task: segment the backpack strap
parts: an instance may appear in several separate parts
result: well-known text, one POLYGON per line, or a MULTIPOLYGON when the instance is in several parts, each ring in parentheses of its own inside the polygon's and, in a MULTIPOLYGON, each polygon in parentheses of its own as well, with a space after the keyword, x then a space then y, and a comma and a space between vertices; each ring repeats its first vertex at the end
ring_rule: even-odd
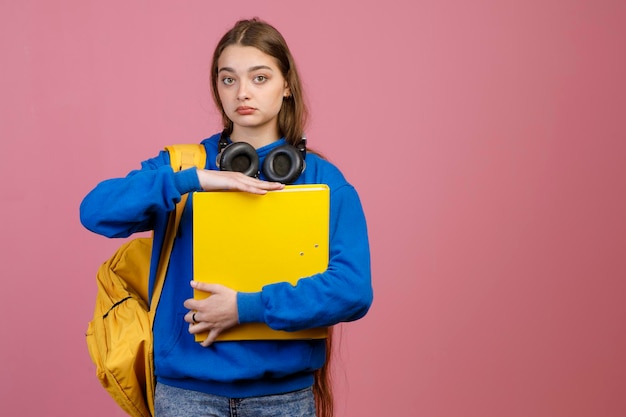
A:
POLYGON ((203 144, 178 144, 167 146, 165 149, 169 152, 170 158, 170 164, 175 172, 193 167, 197 167, 202 169, 205 168, 206 162, 206 151, 203 144))
MULTIPOLYGON (((165 279, 166 274, 174 241, 180 222, 184 208, 188 198, 188 194, 183 194, 181 200, 177 204, 174 212, 170 214, 164 240, 159 259, 156 275, 154 288, 150 304, 150 322, 153 323, 156 310, 165 279)), ((190 168, 194 166, 203 169, 206 165, 206 151, 204 145, 200 144, 179 144, 177 145, 170 145, 165 148, 169 153, 171 167, 175 172, 190 168)))

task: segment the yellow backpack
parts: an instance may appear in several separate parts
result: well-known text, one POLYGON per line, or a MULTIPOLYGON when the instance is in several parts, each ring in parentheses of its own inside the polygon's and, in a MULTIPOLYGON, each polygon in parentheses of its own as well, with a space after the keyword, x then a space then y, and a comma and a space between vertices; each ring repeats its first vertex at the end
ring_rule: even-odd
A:
MULTIPOLYGON (((162 288, 173 243, 187 197, 185 194, 170 216, 166 234, 158 266, 154 289, 150 304, 148 306, 148 283, 151 258, 152 238, 137 238, 125 243, 98 269, 96 303, 93 318, 89 323, 86 338, 90 356, 96 367, 96 374, 100 382, 122 409, 133 417, 150 417, 154 415, 154 379, 152 326, 156 309, 162 288)), ((165 148, 169 152, 172 169, 177 171, 195 166, 205 168, 206 153, 203 145, 173 145, 165 148)))

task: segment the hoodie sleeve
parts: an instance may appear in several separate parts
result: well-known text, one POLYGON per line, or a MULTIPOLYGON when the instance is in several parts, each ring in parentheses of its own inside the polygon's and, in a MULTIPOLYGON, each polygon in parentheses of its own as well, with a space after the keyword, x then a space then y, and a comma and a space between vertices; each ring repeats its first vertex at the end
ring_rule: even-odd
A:
POLYGON ((109 179, 101 182, 84 198, 80 206, 80 215, 81 223, 89 230, 108 237, 127 237, 134 233, 153 229, 154 214, 161 211, 168 212, 174 209, 182 194, 193 191, 200 190, 200 186, 195 167, 175 173, 170 166, 169 155, 166 151, 161 151, 158 156, 143 162, 141 169, 130 172, 126 177, 109 179))
POLYGON ((340 322, 357 320, 365 315, 374 299, 371 281, 370 256, 366 221, 357 192, 351 185, 345 184, 331 191, 330 241, 329 265, 327 270, 323 273, 300 279, 295 286, 288 283, 278 283, 265 286, 260 293, 238 293, 239 322, 243 323, 250 322, 263 322, 276 330, 295 331, 309 328, 334 325, 340 322))

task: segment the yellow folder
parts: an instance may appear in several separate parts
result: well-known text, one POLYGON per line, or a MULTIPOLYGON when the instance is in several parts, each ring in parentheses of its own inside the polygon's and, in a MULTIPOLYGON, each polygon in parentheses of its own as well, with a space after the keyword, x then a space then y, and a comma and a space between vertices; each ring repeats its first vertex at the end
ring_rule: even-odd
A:
MULTIPOLYGON (((329 253, 329 190, 328 185, 287 185, 283 190, 271 191, 264 195, 233 191, 213 192, 197 192, 193 194, 193 239, 194 279, 198 281, 221 284, 241 292, 258 292, 266 285, 278 282, 288 282, 295 285, 299 279, 323 272, 327 269, 329 253)), ((224 331, 217 340, 317 339, 327 337, 327 328, 317 328, 293 332, 277 331, 261 323, 245 323, 224 331)), ((206 292, 194 291, 194 297, 200 299, 208 296, 206 292)), ((207 333, 195 335, 197 341, 205 340, 207 333)))

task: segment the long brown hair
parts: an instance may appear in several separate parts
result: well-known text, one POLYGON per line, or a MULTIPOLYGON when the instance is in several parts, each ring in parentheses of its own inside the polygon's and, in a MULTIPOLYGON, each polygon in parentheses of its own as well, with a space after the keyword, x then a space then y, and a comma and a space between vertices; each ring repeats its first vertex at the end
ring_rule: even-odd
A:
POLYGON ((334 399, 332 387, 332 382, 331 367, 333 354, 332 349, 333 329, 332 326, 329 330, 328 337, 326 340, 326 359, 324 365, 320 369, 315 372, 313 391, 315 397, 316 413, 318 417, 333 417, 334 413, 334 399))
POLYGON ((284 38, 273 26, 256 18, 248 20, 240 20, 221 38, 213 54, 211 72, 211 90, 214 101, 222 116, 224 132, 228 135, 232 134, 233 124, 224 111, 217 89, 218 77, 218 61, 224 49, 230 45, 252 46, 274 58, 290 90, 290 96, 285 98, 278 116, 278 127, 280 135, 284 137, 289 144, 296 145, 303 137, 308 115, 308 111, 305 103, 302 86, 295 62, 284 38))
MULTIPOLYGON (((278 116, 278 126, 280 135, 284 137, 289 144, 296 145, 302 139, 308 116, 308 110, 305 104, 302 86, 295 62, 284 38, 273 26, 256 18, 238 21, 220 40, 213 54, 211 72, 211 88, 213 99, 222 116, 224 134, 228 135, 232 134, 233 124, 225 112, 217 90, 218 74, 218 61, 224 49, 231 45, 251 46, 256 48, 275 59, 289 88, 291 95, 283 100, 282 106, 278 116)), ((313 391, 315 397, 316 413, 318 417, 333 417, 334 409, 331 375, 332 341, 332 329, 329 329, 329 335, 326 341, 326 359, 323 367, 315 372, 313 391)))

